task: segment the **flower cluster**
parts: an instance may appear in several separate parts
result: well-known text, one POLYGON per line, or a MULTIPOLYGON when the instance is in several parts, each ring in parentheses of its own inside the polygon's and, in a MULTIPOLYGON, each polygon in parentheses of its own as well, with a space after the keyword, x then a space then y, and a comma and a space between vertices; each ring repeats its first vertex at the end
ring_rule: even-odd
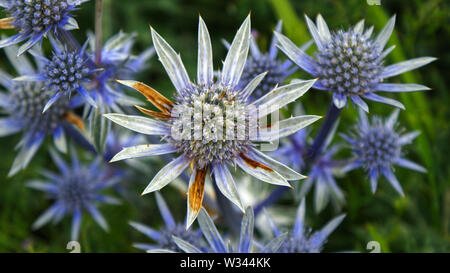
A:
MULTIPOLYGON (((418 136, 418 132, 405 133, 398 124, 399 110, 395 110, 388 118, 377 116, 368 117, 369 108, 365 100, 380 102, 404 109, 402 102, 382 96, 378 92, 405 92, 429 90, 425 85, 407 83, 385 83, 386 79, 423 66, 435 60, 431 57, 417 58, 386 66, 385 59, 395 47, 385 48, 396 24, 394 15, 377 36, 373 35, 374 27, 366 28, 363 20, 348 29, 330 30, 322 16, 318 15, 315 23, 306 16, 306 23, 313 40, 299 47, 283 34, 281 20, 276 26, 267 52, 261 51, 255 30, 252 35, 250 15, 243 21, 231 43, 225 42, 227 50, 221 70, 214 70, 211 36, 203 19, 199 18, 196 80, 190 77, 179 55, 153 27, 150 31, 153 45, 136 56, 132 51, 136 35, 119 32, 102 43, 101 21, 96 19, 96 34, 88 33, 86 42, 80 44, 70 31, 79 28, 72 14, 85 0, 0 0, 0 5, 9 16, 0 20, 0 29, 15 29, 17 34, 0 40, 0 44, 15 72, 15 76, 0 69, 0 137, 23 133, 9 176, 13 176, 27 167, 47 137, 53 138, 53 145, 47 147, 59 173, 42 169, 43 179, 30 180, 28 186, 46 193, 55 202, 34 222, 32 229, 38 229, 50 222, 58 223, 67 215, 72 217, 71 240, 79 239, 82 215, 88 212, 102 229, 108 230, 107 222, 97 208, 98 204, 120 204, 119 200, 102 192, 110 188, 117 189, 129 181, 123 176, 138 171, 147 174, 164 161, 142 194, 156 193, 156 203, 165 225, 158 228, 131 221, 130 226, 151 239, 153 243, 135 243, 134 247, 149 252, 225 253, 321 253, 329 237, 345 218, 345 214, 337 215, 321 229, 313 232, 306 224, 305 198, 314 186, 314 209, 319 214, 331 200, 339 212, 345 208, 345 192, 337 184, 349 171, 359 168, 366 170, 374 194, 380 176, 384 176, 400 195, 406 195, 396 177, 394 165, 426 173, 425 168, 405 158, 405 145, 409 144, 418 136), (265 208, 279 200, 293 185, 297 188, 293 193, 300 202, 292 230, 282 233, 265 208), (174 96, 166 96, 149 86, 136 80, 137 74, 148 68, 147 62, 156 53, 174 88, 174 96), (332 93, 327 116, 296 114, 288 108, 312 88, 332 93), (187 193, 187 210, 184 222, 176 221, 159 190, 170 184, 187 193), (255 210, 241 198, 241 173, 271 185, 268 198, 253 194, 255 210), (349 134, 340 134, 346 144, 335 143, 339 116, 350 100, 359 108, 359 120, 349 134), (271 238, 258 237, 256 218, 261 210, 266 214, 264 226, 270 228, 271 238), (81 164, 75 144, 69 142, 66 136, 90 152, 91 163, 81 164), (143 107, 144 102, 128 94, 130 88, 139 92, 156 109, 152 110, 143 107), (305 80, 291 78, 300 68, 317 79, 305 80), (53 51, 49 54, 40 46, 46 37, 53 51), (226 221, 229 233, 223 233, 215 224, 226 221), (317 130, 305 128, 324 118, 321 128, 317 130), (152 164, 141 163, 137 158, 154 157, 152 164), (316 50, 312 56, 304 53, 314 42, 316 50), (70 154, 71 164, 66 163, 61 153, 70 154), (342 147, 347 147, 351 158, 338 158, 346 153, 342 147), (127 160, 126 172, 117 162, 127 160), (288 113, 289 117, 280 120, 278 112, 288 113), (131 131, 124 134, 116 124, 131 131), (196 219, 200 229, 192 228, 196 219)), ((97 1, 96 16, 101 19, 102 1, 97 1)))
MULTIPOLYGON (((71 110, 77 106, 75 102, 69 102, 68 98, 64 96, 56 103, 52 109, 43 114, 42 113, 47 102, 53 95, 41 82, 25 82, 15 81, 14 77, 0 70, 0 83, 7 91, 0 94, 0 106, 9 115, 0 119, 0 135, 5 136, 21 132, 23 133, 23 138, 19 145, 20 149, 11 169, 9 175, 12 176, 27 166, 47 136, 53 137, 55 145, 59 150, 66 151, 66 133, 77 138, 83 138, 82 134, 78 134, 71 129, 71 123, 80 129, 84 129, 84 122, 71 110)), ((36 69, 31 64, 26 56, 16 57, 14 52, 18 49, 14 46, 5 49, 6 54, 20 76, 30 73, 35 73, 36 69)), ((39 59, 36 59, 39 68, 42 64, 39 59)))

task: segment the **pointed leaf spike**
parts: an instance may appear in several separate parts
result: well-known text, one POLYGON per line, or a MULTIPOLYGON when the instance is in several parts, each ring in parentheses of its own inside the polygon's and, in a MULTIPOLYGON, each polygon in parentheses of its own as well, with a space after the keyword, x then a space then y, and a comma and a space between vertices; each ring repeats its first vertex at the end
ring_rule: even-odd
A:
POLYGON ((396 19, 396 15, 390 18, 390 19, 383 29, 378 35, 376 38, 374 43, 376 47, 380 52, 383 50, 387 43, 394 29, 396 19))
POLYGON ((222 84, 228 87, 234 87, 238 84, 246 62, 250 45, 251 35, 251 31, 250 14, 245 20, 239 29, 231 45, 224 63, 220 81, 222 84))
POLYGON ((164 67, 172 82, 179 94, 183 94, 187 90, 191 90, 191 83, 189 77, 182 61, 180 57, 164 39, 151 27, 151 33, 154 46, 160 61, 164 67))
POLYGON ((203 17, 199 17, 198 42, 199 46, 198 47, 198 70, 197 72, 198 84, 208 86, 212 84, 213 80, 213 62, 212 49, 210 37, 207 27, 202 18, 203 17))

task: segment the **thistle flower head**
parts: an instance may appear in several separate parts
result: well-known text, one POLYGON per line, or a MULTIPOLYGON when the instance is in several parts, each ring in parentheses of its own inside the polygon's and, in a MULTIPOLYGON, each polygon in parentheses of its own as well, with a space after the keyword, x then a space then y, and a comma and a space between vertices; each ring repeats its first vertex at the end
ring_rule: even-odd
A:
POLYGON ((77 240, 79 233, 83 212, 88 212, 98 224, 102 228, 107 232, 108 226, 105 220, 96 207, 96 203, 101 203, 117 205, 121 202, 115 198, 110 196, 102 195, 101 191, 117 183, 122 177, 112 175, 106 168, 102 168, 102 161, 100 157, 90 165, 82 165, 73 149, 71 153, 72 160, 71 164, 67 164, 55 151, 51 150, 51 156, 60 173, 59 174, 48 171, 43 172, 45 180, 34 180, 29 182, 27 186, 45 192, 56 202, 40 216, 33 224, 33 229, 38 229, 52 220, 57 223, 66 215, 72 215, 71 240, 77 240))
POLYGON ((393 50, 394 46, 384 49, 393 31, 395 23, 395 16, 391 18, 384 28, 376 37, 372 37, 373 27, 365 29, 363 20, 353 27, 345 30, 330 31, 323 17, 319 14, 315 24, 306 16, 307 24, 317 48, 315 59, 309 56, 302 50, 296 47, 294 43, 280 33, 275 33, 278 38, 280 49, 294 62, 305 71, 317 77, 321 78, 314 86, 317 89, 330 91, 333 96, 333 101, 336 107, 341 108, 346 107, 348 98, 363 110, 368 111, 368 106, 362 99, 366 99, 387 104, 404 109, 404 105, 395 100, 378 95, 376 92, 405 92, 429 90, 426 86, 415 84, 399 84, 383 83, 386 79, 423 66, 435 60, 435 58, 425 57, 413 59, 384 67, 384 58, 393 50))
POLYGON ((157 231, 145 225, 135 222, 130 222, 130 225, 140 232, 156 242, 155 244, 136 243, 134 246, 139 249, 147 251, 153 251, 158 249, 162 249, 177 252, 182 251, 173 240, 173 236, 181 239, 188 243, 196 246, 202 249, 201 242, 201 236, 200 232, 193 230, 186 231, 184 224, 176 223, 168 207, 161 194, 156 193, 156 199, 159 210, 166 226, 161 228, 157 231))
POLYGON ((331 38, 328 43, 324 45, 324 49, 316 53, 316 60, 320 67, 319 74, 320 79, 319 83, 324 87, 343 95, 349 96, 362 94, 372 91, 371 87, 380 82, 379 76, 382 71, 382 59, 380 59, 381 52, 378 51, 373 41, 369 36, 351 29, 347 31, 340 30, 331 34, 331 38))
POLYGON ((254 213, 252 208, 248 207, 246 210, 241 223, 240 237, 236 246, 230 243, 226 244, 224 239, 217 229, 213 221, 206 211, 206 210, 202 208, 199 215, 199 223, 201 231, 209 246, 208 250, 201 249, 180 238, 173 236, 174 241, 180 249, 187 253, 201 253, 205 252, 216 253, 253 253, 257 252, 262 253, 275 253, 286 238, 286 234, 282 234, 278 235, 268 243, 263 246, 254 241, 254 213))
POLYGON ((210 88, 199 87, 191 96, 177 98, 177 113, 171 121, 171 132, 173 132, 169 141, 181 152, 187 155, 191 160, 195 161, 199 168, 204 169, 214 163, 221 163, 233 160, 238 157, 240 153, 246 153, 250 150, 251 146, 249 127, 244 124, 248 124, 251 117, 244 102, 236 98, 234 93, 221 86, 212 85, 210 88), (188 123, 192 123, 193 135, 191 130, 183 130, 178 133, 178 128, 182 128, 188 123), (228 139, 223 137, 224 134, 232 135, 236 131, 238 135, 234 138, 228 139), (222 131, 225 126, 227 131, 222 131), (243 121, 240 123, 236 122, 239 120, 243 121))
MULTIPOLYGON (((60 151, 65 151, 66 147, 66 132, 72 123, 82 129, 84 125, 82 121, 71 110, 75 105, 69 102, 68 98, 64 96, 55 104, 54 108, 42 114, 45 105, 49 99, 53 96, 52 92, 45 88, 44 84, 40 82, 23 82, 14 80, 12 76, 8 75, 6 72, 0 71, 0 84, 7 92, 0 93, 0 106, 4 111, 8 115, 0 119, 0 136, 5 136, 21 132, 23 132, 23 138, 19 145, 20 149, 18 154, 15 159, 9 174, 11 176, 23 169, 28 165, 34 155, 41 145, 46 136, 53 136, 55 145, 60 151)), ((21 75, 23 75, 37 72, 30 62, 25 56, 16 57, 14 52, 18 49, 15 46, 5 49, 7 56, 16 70, 21 75)), ((40 66, 39 60, 36 60, 40 66)))
POLYGON ((193 169, 188 192, 188 214, 186 222, 188 228, 199 214, 203 198, 205 180, 209 170, 221 192, 243 211, 243 207, 233 179, 227 164, 239 165, 244 171, 261 180, 275 185, 290 186, 287 180, 298 180, 304 177, 282 164, 263 154, 254 147, 257 143, 271 142, 293 133, 318 120, 319 116, 300 116, 267 125, 261 124, 256 117, 263 118, 300 97, 316 82, 295 80, 289 85, 276 88, 261 98, 251 103, 247 100, 266 74, 259 75, 244 88, 240 89, 239 84, 250 45, 250 18, 246 19, 238 31, 229 51, 218 79, 214 80, 211 43, 208 31, 204 22, 200 17, 199 30, 198 71, 196 84, 190 81, 180 57, 154 29, 151 30, 155 49, 177 92, 174 103, 152 88, 142 83, 131 81, 118 81, 123 84, 132 87, 144 95, 160 111, 154 111, 139 107, 140 111, 155 119, 117 114, 109 114, 103 115, 116 123, 134 131, 149 135, 161 135, 165 143, 156 145, 143 145, 126 148, 114 157, 112 161, 172 153, 181 154, 161 170, 153 179, 145 190, 144 194, 159 190, 177 178, 190 164, 193 169))
POLYGON ((63 46, 53 39, 50 39, 53 45, 54 51, 52 57, 48 59, 42 56, 37 56, 43 64, 43 69, 37 73, 24 75, 15 79, 18 81, 33 82, 41 82, 47 90, 52 91, 53 95, 46 104, 43 110, 45 113, 61 96, 69 96, 70 98, 72 92, 76 92, 82 96, 87 102, 96 107, 96 103, 85 88, 84 82, 89 81, 89 75, 96 71, 91 68, 87 62, 88 59, 85 50, 87 45, 87 41, 83 47, 76 51, 70 50, 65 46, 63 46))
POLYGON ((389 118, 385 120, 375 115, 370 123, 365 113, 360 112, 360 119, 351 136, 342 135, 345 140, 350 144, 354 158, 348 165, 342 169, 346 172, 361 167, 368 172, 371 183, 372 191, 375 192, 377 187, 379 174, 384 175, 390 183, 399 194, 404 195, 403 191, 393 172, 393 166, 396 165, 421 172, 427 172, 423 167, 404 158, 403 146, 412 142, 420 133, 414 132, 403 134, 398 129, 397 122, 399 110, 393 112, 389 118))
POLYGON ((55 92, 60 92, 69 93, 74 90, 80 88, 80 82, 89 74, 89 69, 86 65, 82 55, 81 57, 77 52, 72 52, 63 50, 55 53, 44 68, 44 75, 47 80, 45 83, 47 88, 55 92))
POLYGON ((17 30, 18 34, 0 41, 0 48, 16 44, 26 40, 26 42, 18 49, 18 55, 20 55, 42 40, 49 32, 57 33, 59 31, 65 31, 77 29, 78 25, 75 19, 69 14, 79 5, 88 0, 9 0, 0 2, 0 7, 5 8, 10 17, 0 20, 0 28, 12 28, 17 30))
MULTIPOLYGON (((327 239, 331 234, 339 225, 344 219, 345 215, 338 216, 330 221, 320 230, 313 232, 305 223, 305 212, 306 208, 304 199, 303 198, 298 209, 293 228, 288 234, 286 238, 282 243, 277 252, 280 253, 320 253, 327 241, 327 239)), ((274 236, 279 236, 281 233, 279 229, 269 214, 265 212, 266 218, 274 236)))

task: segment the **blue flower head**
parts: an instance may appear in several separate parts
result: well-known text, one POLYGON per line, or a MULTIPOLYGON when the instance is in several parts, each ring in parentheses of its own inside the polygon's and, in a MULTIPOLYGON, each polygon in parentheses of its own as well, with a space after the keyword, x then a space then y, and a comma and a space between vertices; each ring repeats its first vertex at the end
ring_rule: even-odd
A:
MULTIPOLYGON (((53 136, 55 145, 59 150, 64 152, 66 149, 66 135, 82 138, 82 134, 72 128, 72 124, 76 125, 80 130, 84 128, 83 121, 70 110, 77 106, 74 102, 69 102, 68 97, 64 96, 56 103, 53 108, 43 114, 42 111, 48 100, 53 96, 52 92, 45 88, 44 83, 38 82, 23 82, 14 80, 12 76, 0 70, 0 85, 4 87, 5 91, 0 93, 0 107, 6 112, 7 116, 0 118, 0 136, 6 136, 21 132, 23 133, 23 138, 18 146, 19 152, 15 159, 8 176, 12 176, 26 167, 43 142, 46 136, 53 136)), ((11 63, 19 75, 24 75, 37 73, 35 69, 30 62, 27 57, 23 56, 16 57, 15 52, 17 48, 13 46, 5 49, 6 54, 11 63)), ((39 68, 43 65, 40 60, 36 59, 39 68)))
POLYGON ((201 244, 201 236, 200 232, 192 229, 186 231, 184 223, 176 223, 168 207, 161 194, 157 192, 156 195, 156 201, 161 215, 166 225, 158 231, 142 224, 135 222, 130 222, 130 225, 140 232, 156 242, 155 244, 135 243, 134 247, 147 251, 150 251, 158 249, 163 249, 177 252, 182 251, 173 240, 172 236, 179 238, 192 245, 202 248, 201 244))
POLYGON ((39 73, 23 76, 15 79, 18 81, 41 82, 43 83, 45 88, 53 92, 53 95, 44 107, 43 112, 45 112, 61 97, 66 96, 70 97, 72 92, 76 92, 90 104, 96 107, 96 103, 90 95, 84 85, 89 80, 89 76, 97 70, 91 69, 91 66, 88 62, 88 58, 86 55, 86 50, 87 42, 77 51, 68 50, 66 46, 63 46, 51 38, 54 50, 52 57, 48 59, 42 56, 38 56, 43 64, 43 68, 39 73))
POLYGON ((385 120, 377 116, 373 117, 371 123, 364 112, 360 110, 360 119, 351 136, 341 135, 350 145, 354 158, 342 171, 347 172, 360 167, 364 168, 367 172, 370 180, 372 192, 375 193, 377 188, 379 175, 383 175, 400 195, 405 196, 402 188, 393 171, 394 165, 414 170, 420 172, 426 172, 425 168, 404 158, 403 146, 411 143, 420 133, 416 131, 404 134, 399 131, 397 124, 399 112, 397 109, 385 120))
MULTIPOLYGON (((339 151, 339 146, 329 146, 334 134, 334 131, 328 139, 317 158, 313 162, 309 162, 309 169, 308 178, 302 183, 299 196, 302 198, 308 194, 313 186, 315 187, 314 200, 315 208, 316 212, 321 212, 326 206, 331 199, 334 205, 339 208, 345 201, 344 194, 334 178, 334 170, 340 165, 338 161, 334 159, 335 154, 339 151)), ((298 171, 305 172, 306 165, 303 159, 307 152, 308 145, 307 141, 310 130, 304 129, 289 137, 288 139, 279 150, 273 153, 274 157, 285 163, 293 162, 294 170, 298 171)))
POLYGON ((67 31, 79 28, 75 19, 72 17, 71 12, 75 10, 77 6, 88 0, 1 0, 0 7, 5 8, 10 17, 5 18, 0 20, 0 29, 16 29, 18 33, 6 39, 0 40, 0 48, 14 45, 21 42, 26 41, 18 50, 18 55, 20 55, 42 40, 48 33, 57 33, 61 31, 67 31))
MULTIPOLYGON (((121 32, 108 39, 102 48, 100 63, 96 64, 100 70, 87 88, 99 105, 105 104, 111 109, 117 112, 123 112, 119 106, 132 106, 137 104, 141 104, 141 102, 131 97, 124 94, 121 88, 124 86, 114 81, 119 77, 126 78, 134 78, 136 74, 141 72, 147 67, 146 64, 149 58, 153 56, 155 51, 153 47, 146 50, 138 56, 133 55, 131 51, 135 41, 135 35, 121 32)), ((95 53, 95 37, 91 33, 89 38, 91 51, 95 53)), ((95 54, 91 54, 91 59, 92 63, 96 63, 95 54)))
MULTIPOLYGON (((256 36, 254 34, 250 44, 250 55, 247 60, 240 80, 239 85, 243 88, 249 84, 252 80, 261 75, 265 75, 252 95, 253 98, 259 98, 273 90, 276 86, 281 84, 298 69, 290 60, 282 61, 277 58, 278 55, 277 40, 273 35, 270 47, 268 52, 262 53, 255 40, 256 36)), ((282 26, 282 21, 279 21, 275 29, 276 32, 281 32, 282 26)), ((309 43, 302 46, 302 50, 306 50, 310 45, 309 43)), ((231 46, 227 43, 225 43, 228 49, 231 46)))
POLYGON ((357 25, 347 30, 330 31, 323 17, 319 14, 315 25, 306 15, 307 24, 317 48, 315 59, 309 56, 286 37, 279 33, 275 32, 279 42, 280 49, 295 63, 304 70, 314 76, 321 79, 314 84, 315 89, 330 91, 333 97, 333 102, 338 109, 346 106, 348 98, 355 104, 367 112, 369 107, 362 99, 366 99, 391 105, 404 109, 404 105, 395 100, 378 95, 376 92, 405 92, 429 90, 426 86, 415 84, 384 83, 384 80, 403 73, 423 66, 435 60, 435 58, 425 57, 413 59, 384 67, 384 58, 393 50, 394 46, 384 49, 393 31, 395 22, 395 16, 391 18, 384 28, 376 37, 372 37, 373 27, 364 30, 364 20, 360 21, 357 25))
MULTIPOLYGON (((296 215, 293 229, 288 234, 286 239, 282 243, 277 252, 280 253, 320 253, 328 238, 344 219, 345 215, 338 216, 330 221, 320 230, 313 232, 305 223, 305 209, 306 211, 305 199, 302 199, 296 215)), ((265 212, 266 218, 274 236, 280 236, 281 232, 269 214, 265 212)))
MULTIPOLYGON (((276 252, 282 244, 286 237, 286 234, 279 234, 267 244, 263 246, 254 241, 254 215, 253 208, 249 207, 248 206, 242 219, 239 239, 238 243, 235 247, 229 241, 226 245, 222 236, 217 229, 213 221, 204 208, 201 208, 198 221, 203 235, 211 248, 206 252, 218 253, 251 253, 255 252, 264 253, 272 253, 276 252)), ((180 238, 174 236, 173 238, 176 244, 186 253, 204 253, 205 251, 196 247, 180 238)))
POLYGON ((144 191, 143 195, 160 190, 178 177, 190 165, 194 170, 191 176, 188 191, 186 227, 190 227, 195 220, 201 208, 204 195, 204 186, 208 173, 212 174, 215 182, 222 194, 244 211, 235 183, 228 166, 236 165, 249 174, 262 181, 276 185, 290 187, 289 181, 306 178, 284 165, 272 159, 255 148, 257 143, 270 142, 289 135, 311 124, 321 118, 317 116, 297 116, 281 121, 277 129, 249 121, 255 119, 256 112, 262 118, 292 102, 306 93, 316 80, 297 81, 287 85, 278 87, 257 100, 249 103, 248 99, 265 75, 260 75, 254 79, 243 89, 238 86, 249 50, 251 38, 251 25, 249 16, 240 27, 231 45, 219 76, 215 80, 214 75, 211 40, 204 20, 199 19, 199 40, 197 82, 191 81, 180 57, 164 39, 152 28, 151 33, 156 52, 168 74, 177 92, 173 102, 152 88, 140 82, 123 80, 119 82, 132 88, 143 94, 159 111, 138 108, 149 117, 127 115, 112 113, 103 116, 126 128, 142 134, 162 136, 163 144, 133 146, 124 149, 114 157, 112 161, 167 154, 177 154, 176 158, 159 171, 144 191), (251 137, 251 132, 265 132, 251 137), (179 130, 190 126, 196 130, 179 130), (209 114, 202 115, 202 111, 209 114))
POLYGON ((71 164, 67 164, 56 152, 50 150, 52 158, 59 171, 59 174, 48 171, 41 172, 46 179, 40 180, 34 180, 27 183, 30 187, 47 193, 50 198, 54 200, 54 204, 41 215, 33 224, 33 229, 37 229, 51 221, 57 223, 66 215, 72 215, 71 234, 71 240, 76 240, 78 239, 83 213, 88 212, 102 229, 107 231, 108 227, 107 223, 97 207, 97 203, 102 203, 115 205, 120 204, 119 200, 113 197, 101 194, 102 190, 112 186, 118 182, 122 178, 104 167, 102 159, 100 157, 89 165, 82 165, 79 160, 74 149, 71 150, 71 164))

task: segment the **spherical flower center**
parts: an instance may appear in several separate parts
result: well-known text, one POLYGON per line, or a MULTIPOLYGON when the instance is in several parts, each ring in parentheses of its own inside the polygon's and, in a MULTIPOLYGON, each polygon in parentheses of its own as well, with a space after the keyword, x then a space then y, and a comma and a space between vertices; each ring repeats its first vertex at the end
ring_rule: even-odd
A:
POLYGON ((46 86, 51 90, 57 92, 70 92, 78 88, 82 79, 88 74, 89 70, 81 56, 80 56, 75 52, 61 51, 60 53, 54 54, 50 62, 48 62, 45 68, 45 75, 47 79, 46 86))
POLYGON ((241 153, 246 153, 251 145, 250 138, 250 128, 255 129, 257 125, 250 122, 250 115, 246 104, 238 99, 235 92, 216 86, 209 88, 198 87, 198 90, 193 92, 190 97, 182 97, 176 100, 179 102, 172 112, 172 132, 170 140, 180 151, 191 158, 202 168, 213 162, 231 161, 241 153))
POLYGON ((323 50, 315 54, 319 65, 319 75, 321 85, 330 90, 345 95, 360 95, 372 91, 372 86, 380 81, 380 75, 382 67, 382 61, 380 57, 380 52, 376 49, 372 40, 364 35, 351 30, 346 32, 340 31, 333 33, 330 41, 323 50))
POLYGON ((258 87, 253 94, 254 97, 258 98, 266 94, 272 90, 276 85, 282 83, 285 77, 286 71, 282 71, 282 63, 276 59, 272 59, 269 54, 265 53, 258 57, 250 56, 247 60, 241 79, 240 83, 242 87, 244 87, 257 76, 264 72, 268 72, 261 82, 258 87))
POLYGON ((49 110, 42 114, 45 105, 52 96, 52 92, 41 89, 43 88, 43 84, 39 82, 33 83, 18 82, 15 87, 11 97, 11 114, 16 117, 16 119, 22 122, 27 131, 38 131, 46 133, 44 134, 49 134, 59 126, 63 117, 69 111, 69 103, 67 99, 60 99, 49 110))
POLYGON ((381 126, 375 126, 370 129, 359 137, 355 152, 360 161, 369 169, 387 167, 389 166, 399 158, 401 151, 401 147, 399 144, 399 135, 391 129, 381 126))
POLYGON ((64 180, 59 183, 59 195, 58 197, 59 201, 63 203, 66 209, 73 211, 77 209, 82 209, 85 205, 93 200, 93 195, 89 183, 93 183, 96 181, 92 181, 92 177, 83 173, 73 173, 63 178, 64 180))
POLYGON ((68 9, 69 5, 67 0, 12 0, 10 5, 9 12, 14 18, 14 25, 20 32, 25 34, 32 33, 40 33, 60 23, 68 9))

